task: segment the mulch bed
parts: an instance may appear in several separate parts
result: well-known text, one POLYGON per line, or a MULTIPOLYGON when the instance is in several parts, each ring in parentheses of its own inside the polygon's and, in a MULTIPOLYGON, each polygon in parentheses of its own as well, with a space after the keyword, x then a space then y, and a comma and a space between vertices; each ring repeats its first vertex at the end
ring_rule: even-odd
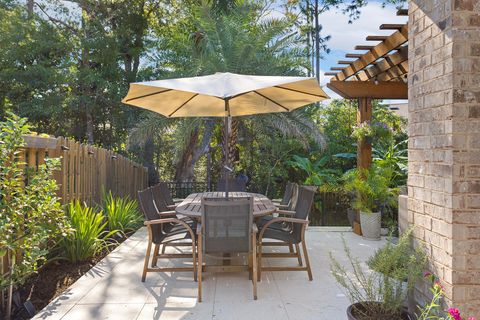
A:
MULTIPOLYGON (((55 260, 44 265, 39 269, 38 273, 31 276, 22 287, 17 290, 20 297, 21 307, 15 307, 15 302, 12 312, 12 319, 24 320, 31 318, 22 304, 29 299, 37 311, 41 310, 62 293, 83 275, 89 271, 93 267, 111 251, 126 239, 120 238, 116 238, 117 244, 110 246, 110 251, 105 250, 94 257, 86 261, 74 263, 62 260, 55 260)), ((127 234, 127 237, 134 233, 127 234)))

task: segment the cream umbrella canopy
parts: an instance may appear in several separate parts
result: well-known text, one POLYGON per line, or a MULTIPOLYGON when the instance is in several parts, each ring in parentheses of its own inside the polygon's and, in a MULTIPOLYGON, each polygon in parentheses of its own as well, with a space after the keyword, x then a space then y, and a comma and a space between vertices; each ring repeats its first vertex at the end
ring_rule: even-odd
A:
POLYGON ((226 156, 228 148, 228 117, 291 111, 306 105, 320 101, 328 98, 327 94, 322 90, 315 78, 278 76, 258 76, 229 73, 216 73, 212 75, 132 83, 126 97, 122 101, 123 103, 150 110, 168 117, 225 117, 225 140, 224 147, 226 156))

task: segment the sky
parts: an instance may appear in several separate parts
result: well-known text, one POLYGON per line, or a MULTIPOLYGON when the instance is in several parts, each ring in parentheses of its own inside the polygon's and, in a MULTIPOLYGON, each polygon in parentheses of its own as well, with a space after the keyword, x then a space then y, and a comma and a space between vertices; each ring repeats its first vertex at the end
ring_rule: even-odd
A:
MULTIPOLYGON (((333 9, 321 15, 320 22, 323 27, 323 35, 330 35, 331 39, 328 43, 331 52, 325 56, 321 63, 321 84, 326 93, 332 98, 340 98, 337 94, 328 89, 325 84, 329 82, 330 77, 324 75, 325 72, 329 72, 331 67, 339 66, 337 60, 351 60, 345 57, 345 53, 362 53, 366 52, 353 50, 356 45, 376 45, 378 42, 364 40, 369 35, 389 35, 394 32, 391 30, 380 30, 379 25, 387 23, 391 24, 402 23, 407 23, 408 17, 396 15, 397 9, 393 6, 387 6, 383 8, 381 2, 377 1, 369 1, 368 5, 361 9, 361 14, 359 19, 352 22, 352 24, 348 24, 348 17, 344 15, 338 10, 333 9)), ((403 101, 391 101, 398 103, 403 101)))

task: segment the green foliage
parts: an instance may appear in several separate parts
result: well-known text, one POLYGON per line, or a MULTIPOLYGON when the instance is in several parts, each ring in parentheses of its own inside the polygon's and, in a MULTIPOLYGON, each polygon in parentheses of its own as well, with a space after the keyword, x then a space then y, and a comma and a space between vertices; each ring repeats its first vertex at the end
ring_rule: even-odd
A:
MULTIPOLYGON (((378 272, 367 270, 358 258, 354 258, 344 239, 344 249, 349 263, 347 268, 344 263, 340 263, 330 252, 331 263, 330 268, 332 273, 339 285, 343 287, 351 303, 361 303, 365 310, 363 311, 355 309, 368 319, 377 319, 377 316, 382 315, 382 319, 395 319, 400 319, 401 310, 408 293, 413 286, 416 279, 413 275, 418 276, 414 273, 405 287, 402 281, 394 277, 396 274, 378 272)), ((382 268, 383 266, 379 263, 378 267, 382 268)), ((393 272, 389 268, 388 272, 393 272)))
POLYGON ((306 185, 313 185, 318 186, 320 191, 331 191, 338 190, 340 186, 339 183, 339 179, 341 175, 341 171, 337 169, 330 169, 325 167, 328 160, 329 160, 327 156, 324 156, 319 159, 312 162, 310 159, 294 155, 293 160, 288 162, 288 164, 295 168, 299 169, 308 175, 303 183, 306 185))
POLYGON ((124 234, 126 232, 136 230, 142 225, 143 219, 139 211, 137 202, 128 198, 114 197, 110 191, 104 195, 103 204, 103 212, 108 223, 108 230, 117 230, 124 234))
POLYGON ((44 261, 48 251, 47 243, 51 240, 55 240, 57 236, 66 236, 69 231, 69 227, 56 194, 57 184, 52 178, 52 173, 59 165, 58 159, 47 159, 45 164, 39 166, 38 170, 29 172, 28 184, 24 186, 25 180, 24 163, 19 157, 24 141, 23 136, 30 133, 29 127, 26 120, 13 114, 8 114, 6 121, 0 123, 0 258, 8 255, 11 260, 11 275, 0 278, 0 287, 3 291, 6 286, 20 284, 30 275, 36 271, 39 264, 44 261), (17 255, 22 258, 17 260, 17 255))
POLYGON ((346 172, 343 178, 345 182, 344 189, 354 195, 352 207, 366 213, 382 210, 386 206, 395 206, 397 202, 398 189, 388 187, 391 185, 392 173, 390 168, 386 168, 373 164, 369 170, 355 169, 346 172))
POLYGON ((406 186, 408 173, 407 140, 404 140, 397 143, 392 140, 385 143, 380 143, 372 150, 373 158, 373 162, 377 165, 383 168, 387 168, 391 174, 389 187, 393 187, 406 186))
POLYGON ((94 209, 83 205, 78 201, 72 201, 67 208, 67 215, 71 225, 74 230, 71 234, 64 237, 58 242, 62 257, 72 262, 84 261, 94 256, 103 250, 108 249, 112 242, 110 237, 118 232, 118 230, 113 230, 107 231, 108 222, 105 220, 102 212, 95 212, 94 209))
POLYGON ((412 243, 412 228, 400 236, 398 243, 394 244, 390 241, 383 247, 377 250, 374 255, 370 257, 367 263, 371 269, 384 275, 387 277, 407 282, 409 290, 413 288, 415 282, 421 278, 427 262, 427 258, 425 253, 421 247, 413 248, 412 243))

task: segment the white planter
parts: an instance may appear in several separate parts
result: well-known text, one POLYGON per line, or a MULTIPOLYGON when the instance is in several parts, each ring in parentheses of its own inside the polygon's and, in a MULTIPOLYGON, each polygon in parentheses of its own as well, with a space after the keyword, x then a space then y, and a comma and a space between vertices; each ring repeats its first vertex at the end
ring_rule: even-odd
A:
POLYGON ((368 240, 381 240, 381 213, 379 212, 365 213, 367 212, 360 212, 360 221, 362 232, 363 237, 368 240))

